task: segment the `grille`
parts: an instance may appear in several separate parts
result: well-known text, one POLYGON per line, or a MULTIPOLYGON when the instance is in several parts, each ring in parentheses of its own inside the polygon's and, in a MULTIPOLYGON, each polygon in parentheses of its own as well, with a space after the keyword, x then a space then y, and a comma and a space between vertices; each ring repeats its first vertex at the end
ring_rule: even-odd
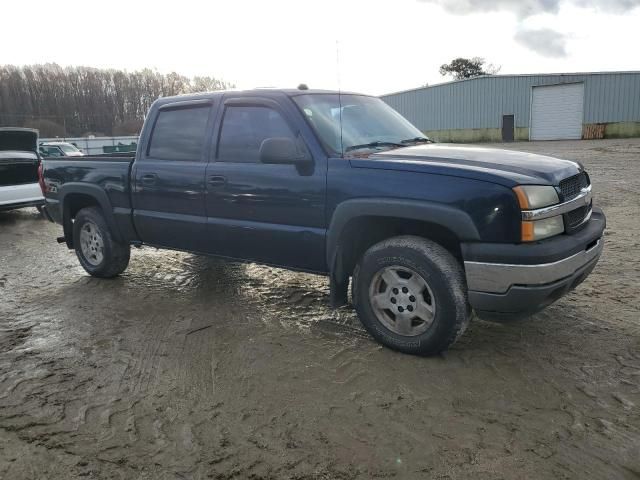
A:
POLYGON ((578 208, 571 211, 567 213, 565 218, 568 229, 570 230, 575 228, 581 224, 592 208, 591 204, 578 208))
POLYGON ((565 179, 560 182, 559 186, 563 197, 563 201, 568 201, 576 197, 580 193, 581 189, 589 185, 589 180, 588 176, 585 172, 581 172, 581 173, 565 179))

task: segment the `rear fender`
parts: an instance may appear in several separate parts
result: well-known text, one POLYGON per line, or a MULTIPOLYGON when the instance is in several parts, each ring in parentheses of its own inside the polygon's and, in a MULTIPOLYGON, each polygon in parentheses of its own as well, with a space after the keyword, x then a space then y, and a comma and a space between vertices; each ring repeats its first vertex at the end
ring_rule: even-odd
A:
POLYGON ((100 208, 115 240, 120 242, 124 241, 115 219, 112 206, 107 194, 99 185, 75 182, 70 182, 63 185, 58 189, 64 234, 66 243, 69 249, 73 248, 73 236, 71 206, 71 201, 74 194, 81 194, 92 198, 100 208))

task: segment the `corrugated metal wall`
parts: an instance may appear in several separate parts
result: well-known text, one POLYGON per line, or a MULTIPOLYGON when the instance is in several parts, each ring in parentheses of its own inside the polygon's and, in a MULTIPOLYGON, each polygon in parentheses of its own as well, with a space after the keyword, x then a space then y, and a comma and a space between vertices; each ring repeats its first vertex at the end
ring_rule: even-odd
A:
POLYGON ((515 127, 528 127, 530 118, 530 99, 532 86, 580 82, 585 83, 584 123, 600 123, 634 121, 640 122, 640 72, 610 73, 496 76, 457 81, 384 96, 380 97, 423 131, 453 129, 501 128, 502 115, 515 114, 515 127))

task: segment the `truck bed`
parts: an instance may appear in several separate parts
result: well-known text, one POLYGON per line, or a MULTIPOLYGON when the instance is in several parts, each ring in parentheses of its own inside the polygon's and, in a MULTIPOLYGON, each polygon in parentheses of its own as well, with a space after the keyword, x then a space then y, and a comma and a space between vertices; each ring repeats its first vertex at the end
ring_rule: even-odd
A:
POLYGON ((130 177, 134 156, 130 154, 110 154, 90 156, 45 158, 42 162, 49 206, 48 210, 55 220, 62 218, 62 213, 59 208, 59 203, 67 193, 92 195, 109 201, 104 203, 126 223, 129 224, 132 205, 130 193, 130 177))
POLYGON ((134 160, 134 155, 111 154, 107 155, 101 155, 74 157, 64 157, 46 158, 42 160, 43 168, 46 173, 47 183, 53 186, 55 190, 60 191, 67 183, 83 183, 104 188, 107 192, 114 191, 126 193, 128 198, 130 170, 134 160))

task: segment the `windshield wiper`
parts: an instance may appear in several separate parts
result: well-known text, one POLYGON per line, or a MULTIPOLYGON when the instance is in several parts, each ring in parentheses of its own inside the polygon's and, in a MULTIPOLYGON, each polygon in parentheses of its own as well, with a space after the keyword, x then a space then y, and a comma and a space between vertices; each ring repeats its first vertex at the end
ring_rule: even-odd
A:
POLYGON ((366 148, 385 147, 405 147, 406 145, 402 143, 398 143, 382 141, 375 141, 369 143, 350 146, 345 149, 345 153, 346 152, 358 149, 366 148))
POLYGON ((414 138, 402 140, 401 141, 402 144, 413 143, 435 143, 434 141, 426 137, 416 137, 414 138))

